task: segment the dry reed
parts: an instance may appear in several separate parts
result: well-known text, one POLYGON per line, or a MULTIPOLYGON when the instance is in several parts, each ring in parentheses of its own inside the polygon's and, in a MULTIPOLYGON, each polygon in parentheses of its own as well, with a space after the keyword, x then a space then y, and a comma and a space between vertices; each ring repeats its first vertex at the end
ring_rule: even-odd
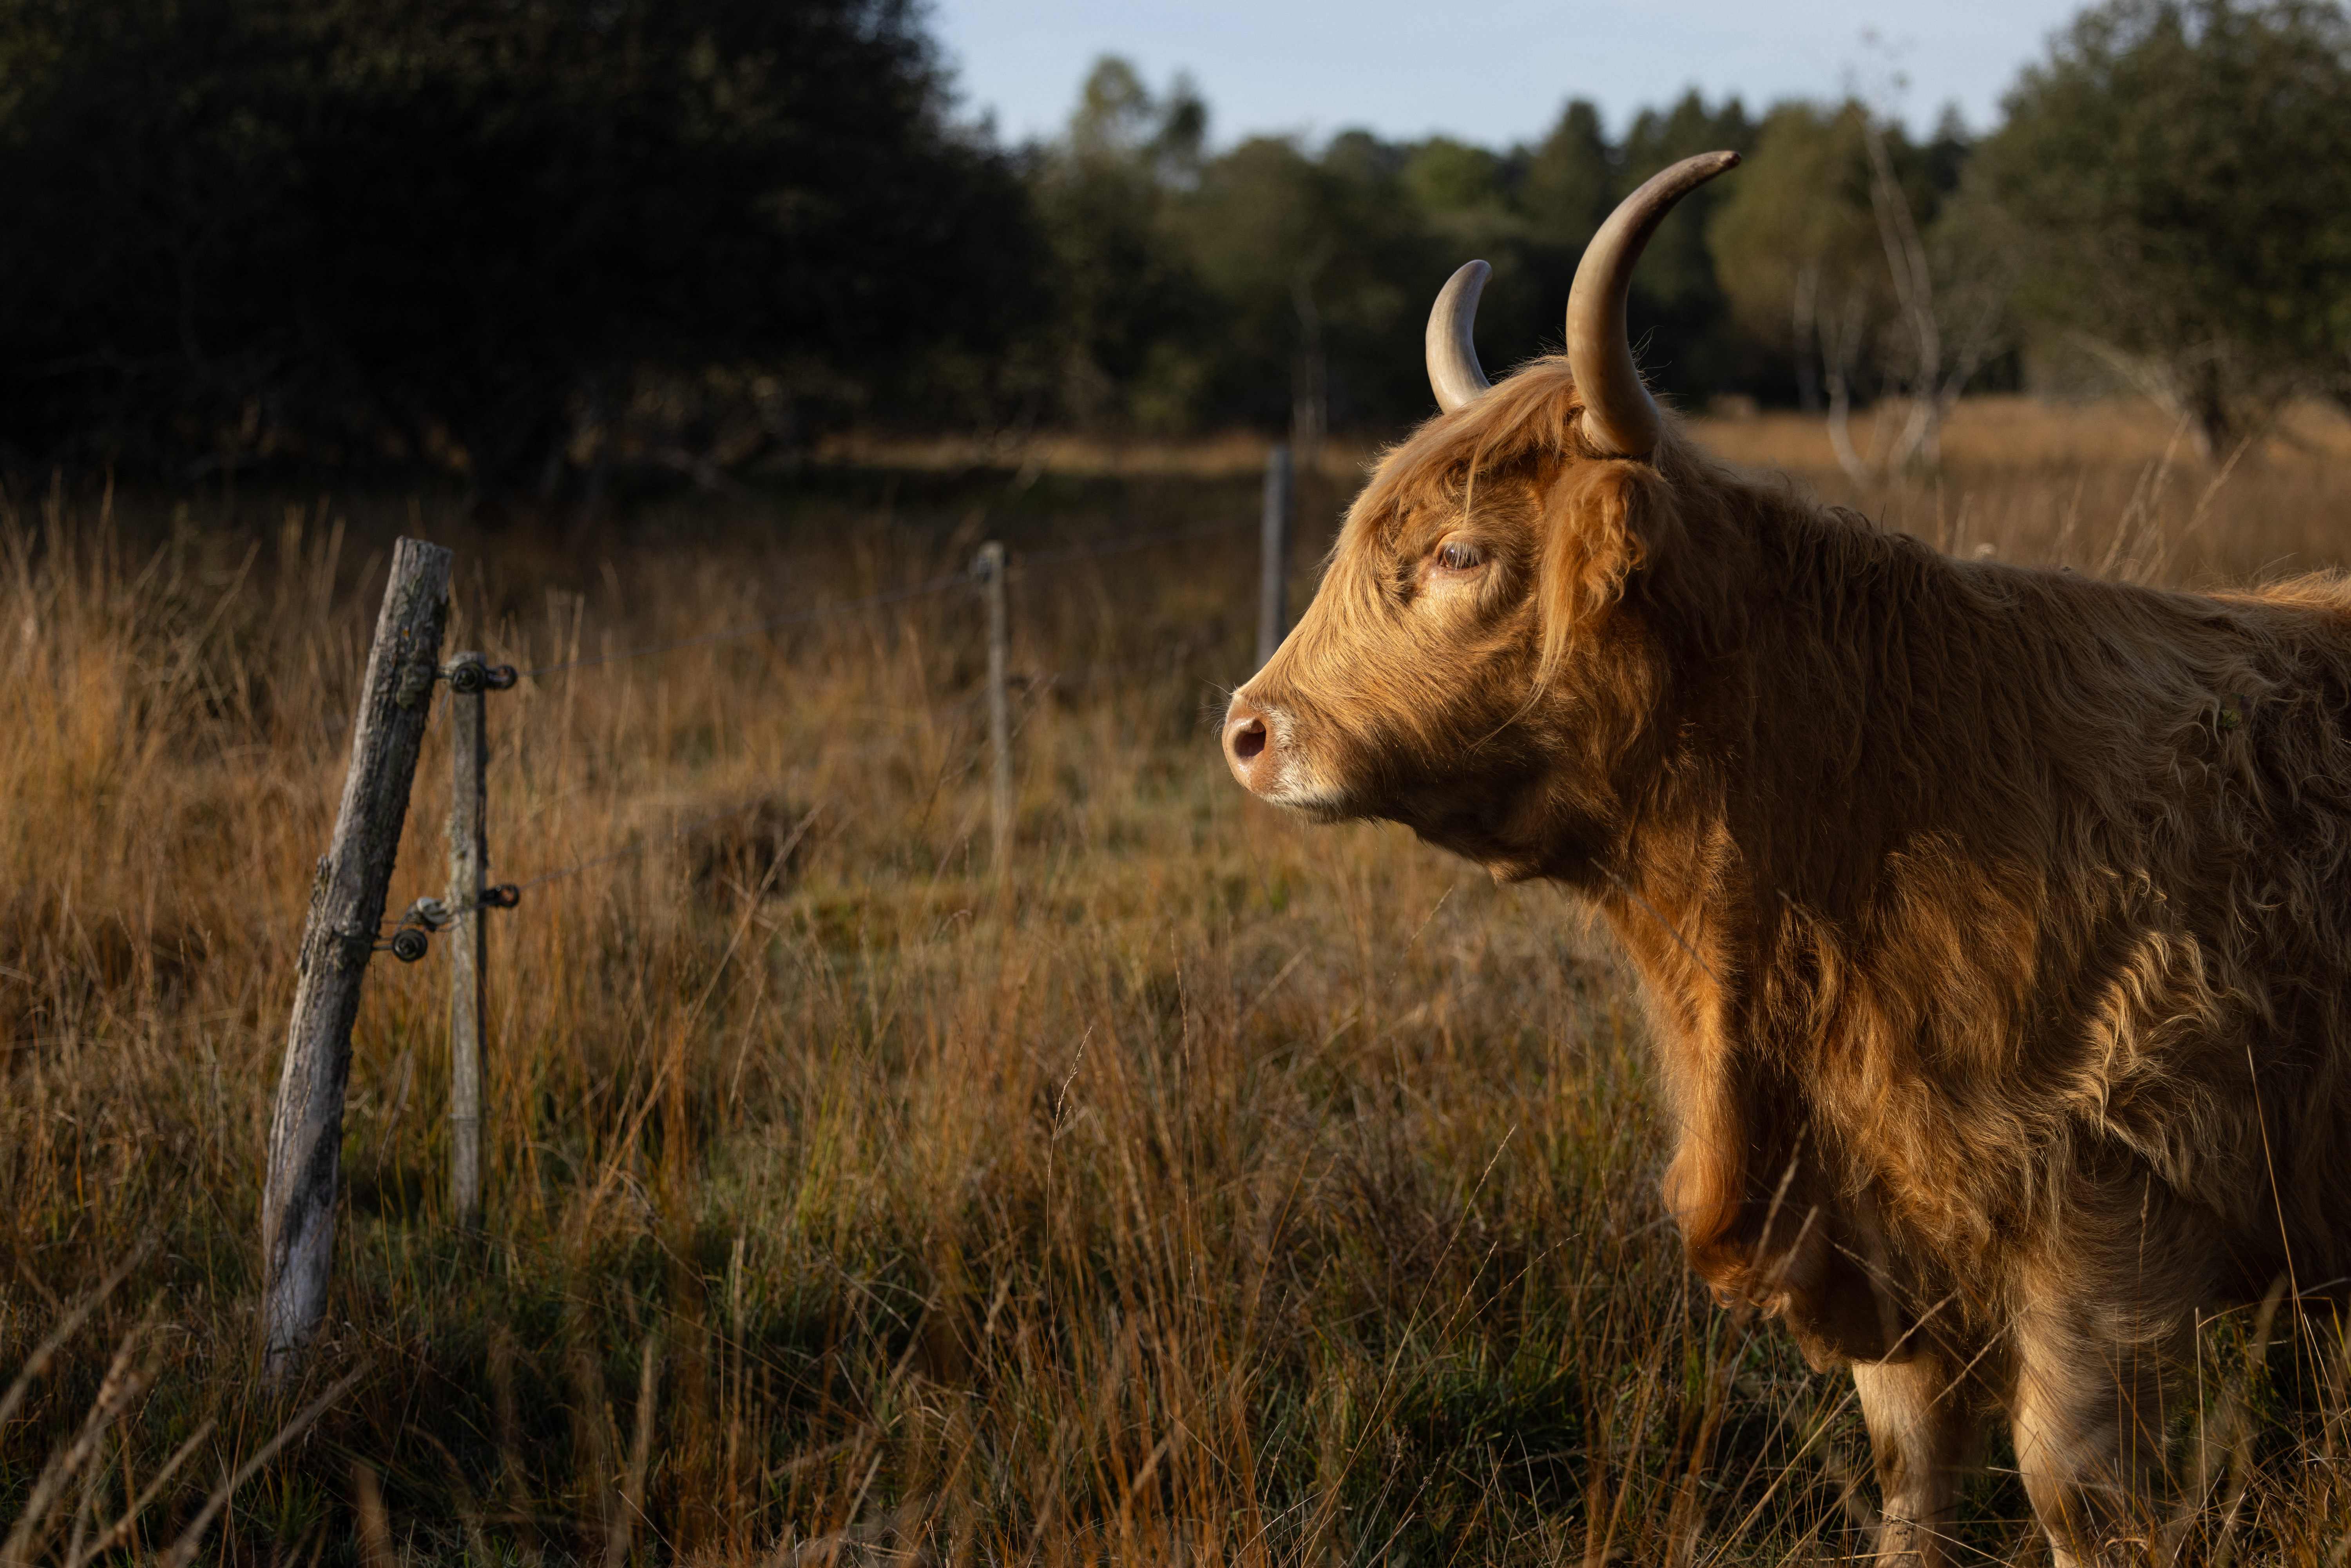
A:
MULTIPOLYGON (((526 668, 930 579, 982 538, 1068 542, 1247 517, 1248 468, 820 470, 785 494, 646 507, 626 526, 487 534, 426 501, 280 507, 50 494, 0 515, 0 1522, 39 1504, 26 1561, 147 1561, 207 1521, 224 1561, 1827 1563, 1867 1523, 1864 1448, 1847 1386, 1808 1374, 1770 1328, 1694 1300, 1654 1193, 1657 1140, 1635 1009, 1606 943, 1559 894, 1496 888, 1392 829, 1308 830, 1248 803, 1217 765, 1205 716, 1243 670, 1256 544, 1247 533, 1017 577, 1018 870, 1000 901, 987 866, 977 601, 956 591, 726 643, 529 679, 491 702, 493 878, 520 881, 631 846, 493 917, 486 1229, 461 1236, 444 1220, 446 1049, 439 963, 378 961, 358 1030, 329 1325, 307 1384, 274 1404, 254 1386, 254 1211, 308 864, 326 839, 385 541, 416 528, 459 550, 454 647, 483 647, 526 668)), ((1730 456, 1770 461, 1959 551, 2210 582, 2333 561, 2350 480, 2332 425, 2214 476, 2127 412, 1985 404, 1954 426, 1941 476, 1848 497, 1810 431, 1786 420, 1708 424, 1730 456)), ((2339 1562, 2347 1482, 2344 1352, 2333 1322, 2218 1319, 2189 1536, 2271 1562, 2339 1562)), ((438 891, 446 755, 428 737, 393 906, 438 891)), ((1968 1541, 1991 1556, 2031 1556, 2013 1481, 1995 1476, 1970 1501, 1968 1541)))

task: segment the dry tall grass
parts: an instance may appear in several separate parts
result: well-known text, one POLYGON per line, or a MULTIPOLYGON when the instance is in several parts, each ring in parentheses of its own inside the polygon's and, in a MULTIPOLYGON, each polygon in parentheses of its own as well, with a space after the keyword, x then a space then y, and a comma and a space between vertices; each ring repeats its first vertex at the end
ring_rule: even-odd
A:
MULTIPOLYGON (((823 469, 786 494, 665 508, 577 538, 481 535, 423 503, 272 508, 211 497, 165 513, 95 496, 19 501, 0 521, 0 1380, 121 1273, 0 1417, 0 1522, 40 1516, 0 1553, 49 1563, 164 1556, 241 1465, 261 1458, 202 1544, 223 1560, 1604 1563, 1832 1562, 1853 1551, 1869 1511, 1848 1387, 1805 1373, 1779 1335, 1695 1300, 1653 1192, 1658 1146, 1635 1014, 1607 945, 1555 891, 1500 890, 1390 829, 1307 830, 1251 805, 1222 775, 1206 716, 1248 656, 1251 537, 1033 568, 1016 579, 1020 833, 1008 885, 987 866, 977 603, 958 591, 726 643, 538 677, 493 700, 492 874, 517 881, 636 844, 493 917, 486 1235, 444 1223, 445 1009, 440 960, 374 967, 355 1043, 336 1296, 308 1385, 277 1400, 254 1388, 259 1163, 310 861, 325 844, 387 538, 419 528, 459 549, 456 647, 533 666, 675 638, 950 571, 988 534, 1029 551, 1252 513, 1246 464, 1099 478, 1017 463, 1012 473, 823 469)), ((1949 548, 2197 582, 2333 562, 2351 483, 2331 425, 2214 473, 2130 415, 2005 404, 1967 410, 1944 477, 1856 498, 1949 548)), ((2334 1327, 2216 1321, 2202 1405, 2179 1425, 2198 1541, 2275 1562, 2340 1562, 2346 1502, 2345 1355, 2334 1327)), ((392 901, 439 891, 446 762, 434 732, 392 901)), ((1707 428, 1719 449, 1839 487, 1806 428, 1770 419, 1707 428)), ((2036 1555, 2019 1489, 1997 1476, 1970 1498, 1968 1541, 1994 1558, 2036 1555)))

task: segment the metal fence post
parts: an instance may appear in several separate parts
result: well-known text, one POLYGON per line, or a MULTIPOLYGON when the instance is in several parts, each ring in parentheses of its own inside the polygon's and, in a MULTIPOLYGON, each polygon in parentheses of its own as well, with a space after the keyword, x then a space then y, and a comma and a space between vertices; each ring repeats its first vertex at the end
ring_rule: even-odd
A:
POLYGON ((991 804, 994 869, 999 880, 1008 878, 1013 838, 1013 783, 1008 692, 1008 628, 1005 549, 999 541, 989 541, 981 547, 975 567, 986 593, 987 622, 987 708, 992 771, 991 804))
POLYGON ((1262 494, 1260 593, 1257 646, 1257 666, 1261 668, 1270 660, 1287 632, 1287 571, 1290 549, 1293 505, 1293 476, 1290 447, 1276 443, 1268 453, 1262 494))
POLYGON ((287 1372, 323 1317, 331 1269, 343 1112, 353 1028, 365 967, 377 946, 389 884, 438 668, 437 659, 447 612, 452 552, 419 540, 402 538, 396 543, 353 726, 350 757, 329 852, 318 863, 300 947, 286 1054, 269 1131, 267 1170, 263 1198, 264 1332, 268 1377, 277 1382, 287 1372))
MULTIPOLYGON (((450 1192, 452 1213, 458 1226, 470 1228, 479 1224, 481 1209, 481 1124, 485 1005, 482 982, 486 967, 486 694, 498 683, 478 653, 463 653, 450 661, 453 787, 448 824, 448 888, 451 1029, 450 1192)), ((501 671, 507 685, 513 684, 511 671, 501 671)))

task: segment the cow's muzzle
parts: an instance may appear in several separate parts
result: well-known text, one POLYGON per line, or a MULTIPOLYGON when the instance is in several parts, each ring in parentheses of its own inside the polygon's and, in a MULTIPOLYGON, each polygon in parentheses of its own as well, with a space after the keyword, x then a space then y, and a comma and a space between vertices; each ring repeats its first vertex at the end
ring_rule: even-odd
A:
POLYGON ((1261 796, 1277 787, 1281 772, 1276 733, 1268 717, 1245 695, 1236 695, 1228 706, 1222 735, 1224 755, 1233 775, 1243 787, 1261 796))

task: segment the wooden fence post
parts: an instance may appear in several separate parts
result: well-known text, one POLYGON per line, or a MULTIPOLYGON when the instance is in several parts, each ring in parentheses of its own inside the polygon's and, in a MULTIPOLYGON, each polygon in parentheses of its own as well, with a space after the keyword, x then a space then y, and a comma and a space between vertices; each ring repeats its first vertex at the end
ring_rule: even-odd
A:
POLYGON ((479 653, 462 653, 450 660, 452 791, 448 825, 448 887, 451 1028, 450 1193, 452 1214, 458 1226, 470 1228, 479 1223, 481 1204, 482 1040, 484 1030, 483 972, 486 965, 486 705, 487 674, 479 653))
POLYGON ((1257 648, 1257 667, 1262 668, 1270 659, 1287 633, 1287 574, 1290 548, 1293 506, 1292 465, 1289 447, 1277 443, 1268 452, 1262 496, 1260 595, 1257 648))
POLYGON ((263 1212, 265 1349, 269 1380, 281 1381, 315 1333, 326 1307, 340 1181, 340 1146, 353 1025, 365 967, 377 945, 392 867, 437 673, 437 661, 447 610, 452 553, 418 539, 396 542, 353 727, 350 758, 330 848, 318 864, 300 948, 285 1061, 271 1122, 263 1212))
POLYGON ((991 804, 994 869, 999 881, 1008 879, 1013 836, 1013 775, 1010 745, 1008 685, 1008 634, 1005 549, 1001 542, 990 541, 981 547, 976 564, 987 599, 987 708, 992 771, 991 804))

